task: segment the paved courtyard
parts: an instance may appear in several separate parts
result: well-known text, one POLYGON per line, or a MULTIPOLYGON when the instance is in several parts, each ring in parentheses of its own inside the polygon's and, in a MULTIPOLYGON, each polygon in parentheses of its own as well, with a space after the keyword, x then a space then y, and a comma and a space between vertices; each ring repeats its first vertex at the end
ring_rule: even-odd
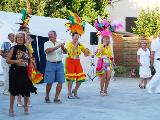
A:
MULTIPOLYGON (((16 117, 12 118, 8 116, 9 97, 2 94, 0 94, 0 120, 160 120, 160 94, 149 94, 144 90, 138 88, 139 79, 127 78, 115 78, 115 81, 112 80, 110 86, 110 92, 109 90, 110 95, 103 97, 99 96, 99 80, 97 79, 93 81, 88 81, 81 85, 80 92, 79 96, 82 98, 78 100, 74 99, 71 100, 67 99, 67 88, 65 83, 61 96, 63 104, 57 104, 53 103, 49 104, 44 103, 45 89, 45 84, 39 84, 35 86, 38 88, 38 94, 36 95, 32 94, 31 98, 31 102, 32 106, 30 109, 30 115, 23 115, 23 108, 18 108, 15 103, 15 107, 16 117)), ((51 99, 53 102, 54 96, 55 86, 54 84, 51 95, 51 99)), ((0 92, 2 92, 3 86, 0 86, 0 92)))

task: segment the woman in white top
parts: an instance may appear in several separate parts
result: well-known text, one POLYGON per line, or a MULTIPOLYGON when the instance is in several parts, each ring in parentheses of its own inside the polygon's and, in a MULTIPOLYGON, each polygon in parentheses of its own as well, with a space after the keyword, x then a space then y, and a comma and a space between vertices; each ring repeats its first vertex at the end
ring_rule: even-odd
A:
POLYGON ((146 88, 147 80, 151 77, 150 62, 150 51, 147 47, 147 45, 146 41, 141 41, 141 48, 138 49, 137 54, 137 61, 139 65, 139 74, 141 79, 142 79, 140 83, 139 82, 139 87, 142 88, 146 89, 144 88, 146 88))

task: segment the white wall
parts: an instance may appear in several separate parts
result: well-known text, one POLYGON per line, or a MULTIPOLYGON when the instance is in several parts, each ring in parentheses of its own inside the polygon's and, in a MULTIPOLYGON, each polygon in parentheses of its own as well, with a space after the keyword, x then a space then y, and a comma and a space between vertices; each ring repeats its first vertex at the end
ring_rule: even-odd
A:
MULTIPOLYGON (((110 15, 109 18, 112 21, 119 21, 123 24, 124 28, 122 29, 121 30, 121 31, 125 31, 125 18, 128 17, 137 17, 139 12, 141 9, 145 9, 149 7, 150 8, 157 7, 155 6, 160 6, 160 0, 121 0, 118 2, 116 2, 109 6, 107 6, 106 10, 108 11, 110 15)), ((113 2, 116 1, 118 0, 113 0, 113 2)))

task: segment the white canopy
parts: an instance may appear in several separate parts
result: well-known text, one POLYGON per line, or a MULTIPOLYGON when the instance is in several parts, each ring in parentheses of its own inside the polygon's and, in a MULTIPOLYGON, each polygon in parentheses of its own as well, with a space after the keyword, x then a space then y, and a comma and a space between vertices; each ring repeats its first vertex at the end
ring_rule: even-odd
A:
MULTIPOLYGON (((30 33, 33 35, 47 37, 48 33, 48 31, 53 30, 55 30, 57 33, 58 39, 62 40, 63 41, 67 41, 71 40, 71 36, 69 32, 66 32, 67 28, 65 27, 65 23, 69 22, 67 21, 69 20, 57 18, 53 18, 40 16, 32 16, 29 23, 30 33)), ((20 26, 19 24, 15 24, 17 23, 21 23, 21 19, 22 15, 19 13, 15 13, 0 11, 0 42, 5 41, 3 40, 7 39, 7 34, 11 32, 16 33, 20 26)), ((92 47, 93 48, 90 44, 90 32, 95 32, 96 30, 94 27, 87 23, 86 22, 85 33, 85 34, 81 36, 80 40, 82 43, 83 44, 92 51, 92 47)), ((90 65, 90 59, 82 57, 81 61, 85 71, 89 70, 88 69, 88 65, 90 65)), ((1 65, 0 67, 0 73, 1 71, 1 65)))
MULTIPOLYGON (((53 18, 40 16, 32 16, 29 23, 30 32, 32 35, 43 36, 43 37, 47 37, 48 31, 53 30, 55 30, 57 32, 58 38, 65 41, 71 39, 69 32, 66 32, 67 28, 65 27, 65 23, 69 22, 67 21, 69 20, 57 18, 53 18)), ((1 25, 3 23, 6 28, 7 29, 9 28, 10 29, 14 32, 16 32, 19 28, 20 25, 15 23, 21 23, 21 18, 22 14, 18 13, 14 13, 8 12, 0 11, 0 21, 1 25)), ((93 32, 97 30, 92 26, 86 22, 85 33, 86 34, 82 35, 81 40, 89 41, 90 39, 90 32, 93 32)), ((5 30, 3 34, 6 36, 6 33, 9 33, 10 31, 11 30, 5 30)), ((1 30, 1 26, 0 28, 1 30)))

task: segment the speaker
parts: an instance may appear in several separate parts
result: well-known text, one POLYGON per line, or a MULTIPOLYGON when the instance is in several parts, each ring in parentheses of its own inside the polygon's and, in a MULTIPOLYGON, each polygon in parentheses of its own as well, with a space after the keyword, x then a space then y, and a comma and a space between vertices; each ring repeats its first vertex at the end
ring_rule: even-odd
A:
POLYGON ((98 45, 98 39, 97 32, 90 32, 90 45, 98 45))

